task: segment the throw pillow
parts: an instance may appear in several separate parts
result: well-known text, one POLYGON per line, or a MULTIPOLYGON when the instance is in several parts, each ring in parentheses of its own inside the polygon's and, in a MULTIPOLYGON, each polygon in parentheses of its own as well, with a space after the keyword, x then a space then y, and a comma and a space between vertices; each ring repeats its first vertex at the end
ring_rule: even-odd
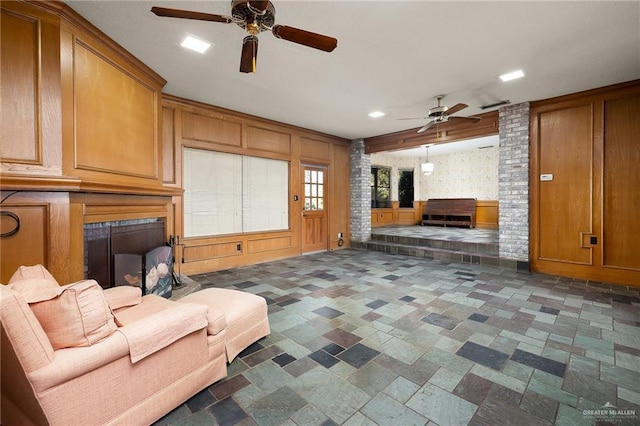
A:
POLYGON ((95 280, 86 280, 60 287, 59 295, 51 299, 30 304, 31 308, 45 331, 54 349, 89 346, 111 335, 117 328, 112 314, 102 289, 95 280))
POLYGON ((10 284, 16 281, 32 278, 40 278, 51 281, 57 285, 59 285, 55 279, 43 265, 37 264, 38 265, 26 266, 20 266, 13 275, 9 281, 9 285, 10 284))
POLYGON ((21 266, 13 275, 9 281, 8 287, 15 291, 20 293, 27 303, 31 303, 51 299, 59 294, 60 287, 58 283, 45 267, 41 265, 34 265, 32 266, 21 266))

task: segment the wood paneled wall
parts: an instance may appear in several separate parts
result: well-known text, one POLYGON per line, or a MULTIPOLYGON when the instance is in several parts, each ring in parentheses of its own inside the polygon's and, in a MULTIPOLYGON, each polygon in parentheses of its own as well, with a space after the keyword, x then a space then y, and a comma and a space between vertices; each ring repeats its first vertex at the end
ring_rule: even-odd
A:
MULTIPOLYGON (((371 223, 373 228, 388 225, 406 225, 408 226, 421 224, 422 218, 422 213, 427 201, 416 201, 413 208, 399 208, 399 203, 395 200, 390 208, 380 208, 371 210, 371 223)), ((498 229, 498 209, 499 204, 497 200, 478 200, 476 207, 476 227, 484 229, 498 229)))
MULTIPOLYGON (((1 278, 5 283, 19 265, 43 263, 62 284, 84 278, 83 224, 93 221, 108 221, 122 218, 163 217, 173 227, 172 195, 181 193, 180 188, 163 185, 163 155, 160 135, 162 78, 61 2, 10 1, 0 3, 2 46, 1 53, 2 123, 0 137, 2 203, 1 210, 18 216, 21 227, 16 234, 0 239, 1 256, 1 278)), ((13 226, 10 216, 2 215, 2 230, 13 226)))
POLYGON ((161 104, 162 88, 166 82, 160 76, 97 30, 88 22, 74 16, 72 20, 62 18, 60 35, 61 47, 62 91, 63 175, 75 176, 83 181, 83 186, 97 186, 100 192, 163 193, 162 176, 161 127, 162 113, 161 104), (109 185, 117 188, 110 192, 109 185))
POLYGON ((2 45, 0 52, 1 103, 0 152, 2 172, 23 175, 60 176, 62 159, 60 110, 61 106, 60 31, 60 20, 58 16, 40 8, 20 2, 1 2, 0 25, 2 45))
MULTIPOLYGON (((158 216, 167 220, 167 235, 182 235, 182 147, 189 147, 284 160, 290 163, 290 227, 284 231, 181 240, 178 256, 183 262, 183 272, 191 273, 222 269, 300 254, 300 231, 301 201, 293 201, 293 195, 299 195, 301 163, 316 164, 326 168, 329 178, 327 205, 329 237, 327 249, 338 249, 338 233, 342 233, 345 248, 349 246, 349 156, 348 141, 311 131, 169 96, 163 106, 161 90, 166 81, 63 3, 35 1, 1 2, 2 60, 2 123, 0 142, 1 166, 0 183, 10 198, 1 207, 18 215, 25 224, 17 235, 2 240, 2 279, 7 279, 20 264, 44 263, 61 283, 83 278, 83 223, 158 216)), ((0 223, 3 229, 11 226, 10 220, 0 223)))
POLYGON ((2 2, 1 19, 2 41, 2 130, 0 134, 1 182, 4 189, 40 190, 47 188, 59 190, 172 195, 162 184, 163 166, 159 131, 161 119, 161 91, 166 81, 63 3, 32 1, 2 2))
POLYGON ((531 109, 531 264, 534 271, 599 281, 640 285, 640 224, 638 213, 640 206, 640 139, 640 80, 533 103, 531 109))
POLYGON ((182 238, 183 232, 182 216, 183 208, 181 196, 174 196, 176 212, 176 234, 180 237, 177 256, 182 272, 190 274, 229 268, 300 255, 301 251, 301 223, 302 205, 301 182, 302 164, 316 164, 326 168, 329 180, 327 199, 328 228, 330 237, 326 250, 338 249, 338 232, 343 234, 344 247, 349 247, 349 187, 343 184, 349 181, 349 142, 343 139, 176 97, 165 95, 163 105, 165 145, 162 152, 170 152, 176 161, 164 173, 165 185, 182 186, 182 150, 186 147, 289 161, 290 167, 289 229, 280 231, 249 233, 204 237, 182 238))

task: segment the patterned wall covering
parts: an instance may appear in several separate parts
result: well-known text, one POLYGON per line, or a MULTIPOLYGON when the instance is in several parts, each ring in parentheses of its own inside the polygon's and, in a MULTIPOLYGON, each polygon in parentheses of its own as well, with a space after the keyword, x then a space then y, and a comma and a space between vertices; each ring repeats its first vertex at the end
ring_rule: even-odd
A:
POLYGON ((425 161, 425 157, 414 158, 398 157, 377 153, 371 154, 371 166, 386 166, 392 168, 392 201, 398 201, 398 193, 397 189, 399 170, 414 170, 415 193, 418 200, 426 200, 430 198, 476 198, 480 200, 498 200, 498 178, 499 148, 496 146, 482 149, 475 148, 467 150, 437 155, 429 155, 430 162, 434 163, 434 171, 430 176, 425 176, 420 173, 420 164, 425 161))

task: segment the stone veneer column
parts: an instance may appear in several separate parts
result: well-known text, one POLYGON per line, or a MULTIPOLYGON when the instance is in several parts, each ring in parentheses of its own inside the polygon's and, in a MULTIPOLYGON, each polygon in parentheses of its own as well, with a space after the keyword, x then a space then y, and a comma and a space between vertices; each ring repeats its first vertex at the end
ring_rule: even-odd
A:
POLYGON ((370 156, 364 153, 365 144, 363 139, 352 140, 350 147, 350 187, 351 185, 350 206, 351 211, 350 220, 350 238, 352 243, 360 243, 368 241, 371 235, 371 205, 370 184, 371 162, 370 156))
POLYGON ((499 112, 499 254, 502 261, 514 260, 518 270, 529 270, 529 117, 530 107, 528 102, 501 108, 499 112))

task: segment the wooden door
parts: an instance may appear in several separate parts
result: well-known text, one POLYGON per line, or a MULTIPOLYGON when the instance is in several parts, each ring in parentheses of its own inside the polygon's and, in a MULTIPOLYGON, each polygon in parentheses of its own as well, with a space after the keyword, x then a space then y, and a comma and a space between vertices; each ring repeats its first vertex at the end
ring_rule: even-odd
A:
POLYGON ((539 245, 538 258, 543 260, 575 264, 591 265, 593 260, 593 246, 589 244, 577 244, 585 236, 591 236, 593 232, 592 216, 593 196, 591 181, 593 162, 592 112, 591 105, 581 105, 574 107, 546 112, 539 114, 539 147, 540 153, 538 181, 539 187, 539 245))
POLYGON ((302 252, 305 253, 327 249, 327 207, 326 203, 327 197, 326 191, 327 185, 327 175, 325 167, 304 165, 303 169, 302 184, 303 185, 302 192, 304 195, 303 201, 302 222, 302 252))
POLYGON ((640 206, 640 140, 640 84, 631 89, 604 91, 534 104, 532 108, 531 195, 531 264, 534 271, 598 281, 640 285, 640 224, 638 213, 640 206))

